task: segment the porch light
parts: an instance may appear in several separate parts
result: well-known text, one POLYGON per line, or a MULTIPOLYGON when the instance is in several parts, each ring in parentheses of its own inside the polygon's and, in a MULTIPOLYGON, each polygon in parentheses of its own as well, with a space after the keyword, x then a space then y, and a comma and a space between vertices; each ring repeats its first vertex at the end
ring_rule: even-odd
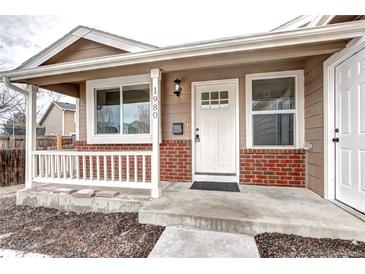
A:
POLYGON ((174 94, 178 97, 180 97, 180 96, 182 89, 181 84, 181 80, 179 80, 178 77, 175 81, 174 79, 175 86, 174 90, 174 94))

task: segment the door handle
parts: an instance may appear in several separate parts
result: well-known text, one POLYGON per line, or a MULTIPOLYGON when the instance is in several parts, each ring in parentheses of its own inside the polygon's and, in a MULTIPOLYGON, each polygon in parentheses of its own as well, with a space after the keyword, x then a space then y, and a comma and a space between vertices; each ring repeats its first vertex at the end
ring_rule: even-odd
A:
POLYGON ((339 142, 339 138, 337 137, 332 139, 333 142, 338 143, 339 142))

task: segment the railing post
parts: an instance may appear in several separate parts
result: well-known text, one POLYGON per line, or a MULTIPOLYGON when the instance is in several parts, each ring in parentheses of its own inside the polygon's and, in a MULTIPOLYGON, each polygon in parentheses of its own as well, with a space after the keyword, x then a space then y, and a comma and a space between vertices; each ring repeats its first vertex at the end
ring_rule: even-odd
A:
POLYGON ((31 188, 32 186, 33 163, 32 158, 32 153, 36 148, 36 95, 39 88, 33 85, 27 85, 27 89, 28 93, 26 97, 26 142, 25 149, 26 153, 25 170, 25 188, 31 188))
POLYGON ((160 69, 156 68, 151 70, 152 86, 152 107, 151 111, 152 119, 152 145, 151 168, 151 184, 152 182, 151 196, 154 198, 160 198, 159 180, 160 182, 160 99, 161 73, 160 69))

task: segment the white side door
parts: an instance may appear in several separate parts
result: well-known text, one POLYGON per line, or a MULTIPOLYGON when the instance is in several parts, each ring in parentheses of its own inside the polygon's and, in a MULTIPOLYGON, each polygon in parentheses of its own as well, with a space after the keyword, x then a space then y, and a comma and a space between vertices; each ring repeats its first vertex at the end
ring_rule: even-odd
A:
POLYGON ((195 86, 194 94, 195 98, 195 134, 193 140, 195 147, 195 174, 199 174, 215 176, 219 175, 236 176, 236 158, 237 154, 236 141, 237 130, 236 125, 236 101, 237 83, 233 81, 226 83, 217 83, 211 82, 200 84, 195 86))
POLYGON ((336 139, 332 139, 336 144, 336 199, 362 212, 365 212, 365 48, 338 66, 336 69, 335 120, 335 126, 338 130, 338 133, 334 133, 336 139))

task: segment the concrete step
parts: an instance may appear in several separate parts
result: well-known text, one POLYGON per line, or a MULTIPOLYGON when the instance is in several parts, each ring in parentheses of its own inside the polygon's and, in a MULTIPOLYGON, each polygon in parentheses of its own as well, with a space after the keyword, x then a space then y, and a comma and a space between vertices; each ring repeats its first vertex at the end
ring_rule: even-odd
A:
POLYGON ((17 192, 17 204, 35 207, 42 207, 53 208, 66 211, 83 212, 99 212, 104 213, 127 212, 136 212, 151 200, 149 193, 140 191, 137 193, 127 193, 129 194, 123 193, 124 190, 117 191, 113 190, 99 190, 97 191, 93 189, 78 189, 74 187, 51 187, 47 186, 28 189, 22 189, 17 192))
POLYGON ((321 238, 335 238, 365 241, 365 223, 329 202, 323 199, 306 189, 244 187, 244 191, 237 193, 211 191, 189 190, 170 192, 165 192, 161 198, 152 201, 139 210, 139 223, 167 226, 187 226, 207 230, 254 235, 265 232, 274 232, 321 238))
POLYGON ((254 237, 248 235, 217 232, 193 229, 188 227, 179 227, 171 226, 166 228, 151 252, 148 257, 153 258, 258 258, 259 254, 254 237))

